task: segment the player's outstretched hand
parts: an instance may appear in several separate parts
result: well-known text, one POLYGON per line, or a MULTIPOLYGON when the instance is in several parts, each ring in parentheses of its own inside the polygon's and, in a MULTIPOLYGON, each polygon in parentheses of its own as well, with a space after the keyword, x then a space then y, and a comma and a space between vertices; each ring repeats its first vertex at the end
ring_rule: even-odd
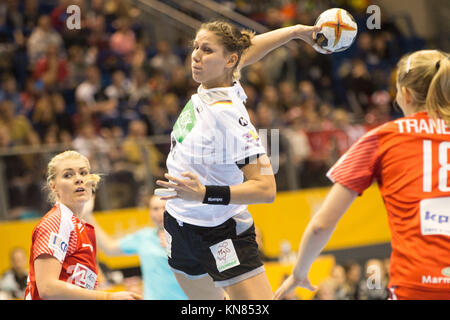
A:
POLYGON ((308 278, 309 277, 305 277, 300 279, 295 278, 294 275, 290 275, 282 284, 279 289, 275 292, 274 299, 275 300, 279 300, 286 296, 288 294, 293 290, 298 287, 302 287, 312 291, 316 291, 316 287, 312 286, 308 278))
POLYGON ((159 180, 155 182, 160 186, 173 189, 177 192, 177 196, 161 197, 162 200, 168 200, 172 199, 179 198, 189 201, 197 201, 202 202, 204 198, 206 190, 205 186, 201 184, 198 178, 194 173, 188 172, 184 172, 180 175, 188 179, 181 179, 170 175, 166 173, 164 176, 170 182, 159 180))

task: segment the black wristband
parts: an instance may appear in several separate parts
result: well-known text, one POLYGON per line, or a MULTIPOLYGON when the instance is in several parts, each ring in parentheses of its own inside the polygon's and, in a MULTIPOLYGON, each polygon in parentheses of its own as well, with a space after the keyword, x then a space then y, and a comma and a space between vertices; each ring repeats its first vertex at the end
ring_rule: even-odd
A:
POLYGON ((230 201, 230 187, 228 186, 206 185, 206 189, 205 196, 203 200, 203 203, 207 204, 218 205, 228 205, 230 201))

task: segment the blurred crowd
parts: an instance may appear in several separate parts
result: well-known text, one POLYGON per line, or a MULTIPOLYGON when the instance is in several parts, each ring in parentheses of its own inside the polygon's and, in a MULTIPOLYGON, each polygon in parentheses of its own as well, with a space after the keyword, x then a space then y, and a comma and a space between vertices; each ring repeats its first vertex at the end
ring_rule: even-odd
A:
MULTIPOLYGON (((190 75, 189 46, 160 39, 149 38, 148 33, 139 22, 145 14, 125 0, 9 0, 0 2, 0 148, 6 176, 10 217, 17 218, 44 212, 47 205, 42 187, 49 154, 4 152, 30 146, 44 150, 55 145, 74 148, 90 158, 94 170, 104 172, 111 208, 140 206, 141 193, 152 192, 144 188, 164 173, 166 157, 170 147, 168 139, 157 142, 152 138, 169 134, 180 111, 197 87, 190 75), (81 29, 69 30, 66 25, 66 6, 75 4, 81 8, 81 29)), ((300 41, 276 50, 264 59, 243 70, 241 81, 248 97, 246 106, 257 129, 279 130, 279 145, 268 139, 267 148, 270 156, 272 148, 279 148, 279 169, 276 176, 279 191, 329 185, 325 173, 341 154, 370 128, 398 116, 400 112, 391 107, 394 91, 392 85, 394 65, 402 54, 423 47, 423 40, 404 36, 387 14, 382 15, 382 29, 367 30, 365 9, 370 3, 366 1, 236 1, 218 1, 271 29, 298 23, 312 25, 319 14, 326 9, 338 6, 349 10, 357 20, 359 33, 354 45, 343 53, 328 55, 317 54, 312 48, 300 41)))

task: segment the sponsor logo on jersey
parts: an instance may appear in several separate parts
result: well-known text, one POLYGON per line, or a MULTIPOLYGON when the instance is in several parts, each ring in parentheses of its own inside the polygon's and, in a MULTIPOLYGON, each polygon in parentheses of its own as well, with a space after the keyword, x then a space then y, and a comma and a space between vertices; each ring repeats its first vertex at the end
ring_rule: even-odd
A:
POLYGON ((64 241, 64 240, 60 235, 53 232, 51 232, 50 237, 48 244, 49 248, 53 249, 54 251, 53 253, 55 257, 61 260, 63 260, 67 251, 68 247, 68 243, 64 241))
POLYGON ((450 197, 439 197, 435 198, 426 199, 422 200, 420 204, 420 213, 421 231, 422 235, 443 235, 450 236, 450 210, 448 206, 449 201, 450 197))
POLYGON ((248 125, 248 121, 243 117, 240 117, 239 120, 239 124, 242 126, 246 126, 248 125))
POLYGON ((422 283, 425 284, 450 284, 450 277, 444 277, 438 276, 440 277, 428 275, 422 275, 422 283))
POLYGON ((72 275, 66 281, 84 288, 92 290, 94 289, 97 278, 97 274, 89 268, 79 263, 74 266, 69 266, 67 272, 72 275))
POLYGON ((447 268, 443 268, 441 271, 442 275, 449 277, 450 277, 450 267, 445 267, 447 268))
POLYGON ((215 259, 218 271, 222 272, 235 266, 241 265, 240 264, 238 257, 231 239, 227 239, 214 245, 210 247, 210 249, 215 259))

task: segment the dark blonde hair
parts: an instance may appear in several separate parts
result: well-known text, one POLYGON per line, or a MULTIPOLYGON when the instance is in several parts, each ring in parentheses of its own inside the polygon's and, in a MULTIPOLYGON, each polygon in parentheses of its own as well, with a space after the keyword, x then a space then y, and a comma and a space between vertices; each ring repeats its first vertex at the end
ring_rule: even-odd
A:
POLYGON ((236 71, 243 53, 252 45, 251 39, 252 39, 255 33, 251 31, 247 30, 241 30, 234 25, 228 22, 219 20, 209 22, 205 23, 201 25, 198 31, 202 30, 206 30, 211 32, 215 34, 218 38, 219 42, 224 48, 227 52, 232 53, 237 53, 238 59, 236 64, 233 70, 233 77, 238 80, 239 75, 236 71))
POLYGON ((448 54, 438 50, 422 50, 403 56, 397 65, 397 80, 400 87, 405 87, 409 89, 413 97, 415 104, 419 107, 425 107, 430 116, 435 118, 438 117, 450 124, 450 63, 448 54))

